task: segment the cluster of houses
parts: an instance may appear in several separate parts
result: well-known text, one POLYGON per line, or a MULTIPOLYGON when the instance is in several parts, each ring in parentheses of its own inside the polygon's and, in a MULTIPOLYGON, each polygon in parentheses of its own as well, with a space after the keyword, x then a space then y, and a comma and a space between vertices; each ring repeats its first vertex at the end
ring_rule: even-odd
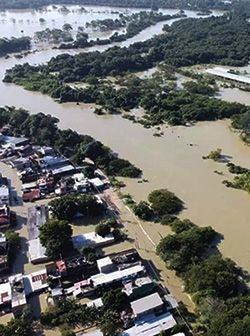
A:
MULTIPOLYGON (((149 276, 143 261, 136 250, 132 249, 101 258, 92 263, 85 260, 84 257, 76 257, 58 261, 47 264, 45 268, 39 271, 26 275, 18 274, 10 277, 0 284, 0 310, 7 312, 12 311, 15 315, 19 314, 27 303, 29 296, 35 293, 39 294, 45 291, 48 293, 48 304, 52 305, 63 298, 81 298, 91 296, 96 296, 96 299, 87 303, 88 306, 100 307, 104 305, 101 297, 97 297, 101 290, 106 290, 114 288, 120 288, 127 296, 129 301, 128 308, 121 313, 121 317, 125 329, 120 336, 128 336, 141 335, 152 336, 157 335, 162 331, 170 331, 178 322, 176 318, 175 311, 178 305, 174 297, 170 294, 149 276), (71 281, 71 279, 78 279, 78 282, 71 281)), ((100 331, 95 331, 97 332, 84 334, 89 336, 96 335, 102 335, 100 331)))
MULTIPOLYGON (((57 196, 72 192, 86 192, 97 189, 100 190, 105 187, 107 181, 100 171, 96 169, 94 178, 88 179, 81 172, 83 167, 75 167, 69 160, 58 153, 51 147, 32 145, 27 138, 15 137, 7 136, 0 134, 0 142, 1 146, 0 155, 0 159, 17 170, 17 174, 22 182, 22 197, 24 202, 31 202, 43 198, 57 196)), ((90 160, 86 160, 85 165, 94 164, 90 160)), ((0 190, 0 197, 4 196, 4 192, 0 190)))

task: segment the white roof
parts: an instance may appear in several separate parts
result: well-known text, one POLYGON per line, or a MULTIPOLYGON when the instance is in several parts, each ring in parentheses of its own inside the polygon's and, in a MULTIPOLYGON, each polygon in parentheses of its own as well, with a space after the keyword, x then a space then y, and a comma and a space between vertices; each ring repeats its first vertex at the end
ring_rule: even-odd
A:
POLYGON ((89 182, 93 184, 94 186, 98 188, 98 187, 102 187, 104 184, 100 178, 92 178, 94 179, 89 179, 89 182))
POLYGON ((75 170, 74 166, 72 165, 65 165, 67 166, 63 166, 58 168, 52 168, 51 170, 53 175, 55 175, 68 172, 75 170))
POLYGON ((124 331, 121 335, 122 336, 154 336, 158 335, 162 331, 168 330, 172 328, 176 325, 176 322, 174 318, 171 313, 167 313, 156 317, 155 315, 149 315, 143 320, 137 322, 135 326, 131 328, 124 331))
POLYGON ((154 293, 152 294, 147 296, 132 302, 131 301, 131 306, 133 311, 135 315, 139 315, 140 314, 148 311, 163 305, 163 302, 159 294, 158 293, 154 293))
POLYGON ((76 249, 81 249, 82 247, 91 246, 99 246, 104 245, 110 243, 114 241, 114 236, 111 234, 107 235, 106 237, 102 237, 98 235, 94 232, 90 232, 90 233, 83 234, 75 236, 72 237, 73 244, 76 249))
POLYGON ((6 186, 0 186, 0 197, 9 197, 9 188, 6 186))
POLYGON ((250 84, 250 77, 245 76, 241 75, 234 74, 229 72, 229 69, 227 69, 219 67, 214 67, 216 68, 208 69, 207 68, 206 72, 212 75, 213 75, 229 79, 236 81, 241 82, 245 84, 250 84))
POLYGON ((11 287, 9 282, 5 283, 0 284, 0 307, 3 304, 7 303, 5 302, 10 302, 11 300, 11 287))
POLYGON ((176 334, 172 335, 174 336, 185 336, 185 334, 183 333, 178 333, 176 334))
POLYGON ((90 307, 98 307, 96 308, 101 307, 103 306, 103 303, 102 298, 98 298, 96 299, 91 301, 87 303, 87 306, 90 307))
POLYGON ((28 241, 28 253, 30 262, 36 263, 37 262, 42 262, 48 260, 48 256, 46 256, 46 248, 42 246, 42 245, 39 238, 38 238, 28 241))
POLYGON ((92 275, 91 279, 93 282, 94 287, 100 286, 106 284, 113 282, 113 281, 124 280, 140 273, 145 271, 145 268, 141 265, 137 265, 126 269, 120 270, 106 274, 101 273, 93 276, 92 275))
POLYGON ((89 332, 80 334, 80 336, 103 336, 103 334, 100 330, 96 330, 96 331, 89 332))
POLYGON ((110 265, 114 264, 113 263, 110 257, 104 257, 106 258, 102 258, 97 260, 97 264, 98 268, 100 268, 110 265))

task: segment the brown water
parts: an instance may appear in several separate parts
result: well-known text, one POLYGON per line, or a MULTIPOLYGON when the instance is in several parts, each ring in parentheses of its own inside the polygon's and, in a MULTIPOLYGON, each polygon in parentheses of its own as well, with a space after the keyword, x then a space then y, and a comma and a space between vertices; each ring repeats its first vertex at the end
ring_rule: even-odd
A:
MULTIPOLYGON (((211 225, 219 232, 224 235, 224 240, 220 243, 220 248, 223 253, 234 260, 241 266, 250 271, 250 197, 246 192, 228 189, 221 183, 223 179, 230 177, 222 164, 202 160, 202 156, 207 154, 211 150, 218 147, 222 148, 224 154, 231 155, 234 162, 250 168, 250 149, 241 142, 237 134, 230 131, 228 122, 224 121, 209 123, 202 123, 190 128, 179 127, 173 128, 163 128, 165 135, 160 138, 153 137, 154 130, 147 130, 140 126, 118 116, 96 116, 89 105, 64 104, 60 106, 50 98, 37 93, 33 93, 11 84, 0 83, 0 104, 26 108, 33 113, 42 112, 56 116, 60 121, 59 126, 63 128, 71 128, 83 134, 89 134, 109 145, 123 157, 128 159, 144 171, 144 176, 150 182, 140 184, 135 181, 128 180, 126 191, 132 194, 137 200, 146 198, 147 194, 155 188, 168 188, 177 194, 185 202, 186 208, 181 217, 188 217, 199 225, 211 225), (225 172, 225 176, 217 176, 213 170, 220 170, 225 172)), ((2 77, 6 69, 17 63, 29 62, 33 64, 45 62, 60 52, 55 50, 49 50, 29 55, 18 61, 13 58, 6 60, 1 58, 0 67, 0 77, 2 77)), ((148 231, 154 242, 158 242, 161 237, 169 232, 162 227, 156 229, 152 226, 148 226, 148 231)), ((232 100, 238 100, 238 92, 234 90, 229 94, 232 100)), ((142 33, 145 39, 149 37, 152 27, 142 33)), ((142 36, 136 37, 142 39, 142 36)))

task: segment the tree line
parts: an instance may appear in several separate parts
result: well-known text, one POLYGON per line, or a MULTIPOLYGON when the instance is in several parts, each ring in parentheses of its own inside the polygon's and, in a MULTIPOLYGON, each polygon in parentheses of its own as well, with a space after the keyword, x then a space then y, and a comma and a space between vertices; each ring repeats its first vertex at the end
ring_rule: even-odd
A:
POLYGON ((70 129, 62 130, 57 127, 58 119, 50 115, 46 115, 42 113, 31 115, 25 110, 5 107, 6 108, 0 108, 0 127, 7 125, 9 126, 9 133, 16 136, 24 136, 29 138, 34 143, 41 145, 54 147, 57 151, 77 164, 82 164, 82 160, 86 157, 88 157, 94 161, 96 166, 104 170, 109 176, 116 176, 137 177, 141 175, 141 170, 133 165, 128 161, 120 158, 108 147, 88 135, 81 135, 70 129))

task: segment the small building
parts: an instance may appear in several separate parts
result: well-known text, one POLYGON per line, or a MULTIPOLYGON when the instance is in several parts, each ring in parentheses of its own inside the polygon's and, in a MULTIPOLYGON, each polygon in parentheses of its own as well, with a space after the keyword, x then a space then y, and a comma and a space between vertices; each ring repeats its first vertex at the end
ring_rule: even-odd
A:
POLYGON ((134 301, 154 293, 158 290, 158 284, 153 281, 152 280, 149 276, 145 276, 147 277, 140 277, 133 281, 125 283, 123 291, 129 296, 130 301, 134 301))
POLYGON ((21 314, 23 309, 26 305, 27 304, 25 291, 24 287, 23 276, 22 274, 17 274, 9 277, 9 281, 11 288, 11 292, 12 300, 11 307, 14 314, 15 315, 21 314))
POLYGON ((154 293, 152 294, 132 302, 131 303, 131 307, 133 311, 134 315, 137 319, 140 318, 145 315, 153 313, 158 313, 162 311, 163 307, 163 302, 159 294, 158 293, 154 293))
POLYGON ((105 187, 105 183, 103 183, 103 182, 100 178, 96 177, 96 178, 89 179, 89 181, 93 188, 98 190, 98 191, 103 189, 105 187))
POLYGON ((20 171, 26 169, 26 168, 30 168, 32 166, 32 162, 27 158, 17 158, 10 160, 9 163, 11 167, 16 169, 20 171))
POLYGON ((0 206, 4 205, 8 205, 10 204, 10 200, 9 187, 5 185, 1 185, 0 188, 0 206))
POLYGON ((173 336, 185 336, 185 334, 181 332, 181 333, 174 334, 173 336))
POLYGON ((145 269, 144 266, 140 265, 135 265, 135 266, 121 270, 119 270, 109 273, 102 273, 91 276, 91 280, 93 284, 94 288, 95 288, 107 285, 114 283, 118 281, 127 281, 131 279, 135 279, 139 276, 141 276, 145 273, 145 269))
POLYGON ((97 247, 104 246, 110 244, 114 242, 114 236, 111 234, 110 234, 105 237, 100 236, 98 235, 94 232, 90 232, 90 233, 83 234, 75 236, 72 237, 72 240, 74 247, 75 248, 79 250, 83 248, 84 247, 97 247))
POLYGON ((41 197, 41 193, 39 189, 37 188, 38 189, 28 190, 24 190, 23 193, 22 198, 23 202, 33 202, 40 199, 41 197))
POLYGON ((4 143, 5 144, 11 145, 13 148, 27 145, 29 143, 29 139, 24 137, 17 137, 9 136, 1 134, 0 135, 0 142, 4 143))
POLYGON ((9 228, 10 224, 10 210, 8 206, 6 205, 2 205, 4 206, 0 206, 0 230, 3 230, 9 228))
POLYGON ((177 324, 172 314, 168 313, 162 315, 156 316, 153 314, 147 316, 142 320, 138 320, 133 327, 126 330, 121 333, 121 336, 154 336, 158 335, 163 331, 169 331, 177 324))
POLYGON ((44 262, 49 260, 48 256, 46 254, 46 248, 42 246, 42 245, 39 238, 37 238, 28 241, 28 253, 29 261, 33 264, 43 263, 44 262))
POLYGON ((89 307, 93 307, 98 308, 103 306, 103 303, 102 298, 98 298, 96 299, 91 301, 87 303, 88 308, 89 307))
POLYGON ((110 257, 104 257, 106 258, 98 259, 97 262, 97 266, 99 270, 100 273, 109 273, 114 271, 115 270, 115 266, 112 261, 110 257))
POLYGON ((24 286, 26 295, 29 295, 36 292, 41 292, 46 289, 48 288, 48 284, 47 279, 48 281, 47 273, 46 269, 43 269, 36 272, 31 273, 23 277, 24 281, 24 286))
POLYGON ((0 309, 2 310, 7 307, 11 305, 11 299, 12 301, 11 292, 11 287, 9 281, 2 283, 0 283, 0 309))

